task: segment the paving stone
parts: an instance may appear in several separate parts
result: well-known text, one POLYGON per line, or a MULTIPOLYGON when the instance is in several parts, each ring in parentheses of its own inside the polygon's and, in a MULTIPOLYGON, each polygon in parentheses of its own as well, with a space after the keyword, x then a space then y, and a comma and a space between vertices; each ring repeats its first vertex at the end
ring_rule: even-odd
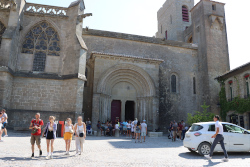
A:
POLYGON ((46 152, 46 141, 43 137, 42 142, 43 157, 38 157, 38 150, 36 146, 35 151, 35 158, 31 159, 30 134, 28 133, 9 131, 9 137, 3 138, 4 142, 0 142, 0 166, 3 167, 24 167, 38 166, 54 167, 85 166, 89 167, 96 166, 122 166, 126 167, 131 166, 145 167, 150 166, 185 167, 204 167, 213 166, 220 167, 239 166, 241 167, 250 165, 250 153, 229 153, 230 162, 220 162, 223 157, 223 153, 216 153, 211 161, 206 160, 197 153, 192 153, 183 147, 182 141, 171 142, 166 136, 155 138, 146 137, 146 143, 135 143, 133 139, 120 136, 119 138, 109 137, 103 137, 87 136, 84 146, 84 154, 80 156, 74 156, 75 152, 75 141, 73 140, 71 144, 70 155, 68 156, 64 155, 65 145, 63 138, 56 138, 54 145, 54 159, 50 160, 45 160, 46 152))

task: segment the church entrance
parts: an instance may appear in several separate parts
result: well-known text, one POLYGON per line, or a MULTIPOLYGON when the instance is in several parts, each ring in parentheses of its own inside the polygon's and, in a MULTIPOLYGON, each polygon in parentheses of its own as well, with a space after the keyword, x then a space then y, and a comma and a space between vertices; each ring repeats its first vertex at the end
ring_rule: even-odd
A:
POLYGON ((135 105, 134 101, 126 101, 125 108, 125 119, 126 121, 129 120, 133 121, 134 119, 135 112, 134 114, 135 110, 135 105))
POLYGON ((120 121, 121 117, 121 101, 119 100, 113 100, 111 104, 111 118, 112 124, 116 124, 115 123, 118 118, 120 121))

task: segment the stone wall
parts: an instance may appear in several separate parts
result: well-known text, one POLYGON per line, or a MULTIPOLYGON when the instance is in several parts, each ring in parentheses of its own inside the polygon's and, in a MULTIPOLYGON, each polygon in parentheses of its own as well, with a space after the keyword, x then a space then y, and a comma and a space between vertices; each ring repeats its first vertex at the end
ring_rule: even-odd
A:
POLYGON ((58 80, 44 79, 26 78, 16 77, 13 81, 13 87, 11 105, 11 109, 31 110, 52 111, 58 112, 62 112, 75 111, 76 107, 77 84, 78 79, 62 80, 64 81, 58 80))
POLYGON ((12 86, 13 77, 10 73, 6 72, 4 72, 0 70, 1 71, 0 74, 0 108, 9 108, 11 104, 11 100, 12 86))

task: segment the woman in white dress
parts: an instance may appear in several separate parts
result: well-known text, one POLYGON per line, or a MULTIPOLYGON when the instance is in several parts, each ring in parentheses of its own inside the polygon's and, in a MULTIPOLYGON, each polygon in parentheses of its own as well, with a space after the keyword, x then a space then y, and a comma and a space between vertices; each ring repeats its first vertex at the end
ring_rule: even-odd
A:
POLYGON ((86 125, 83 121, 82 123, 82 118, 80 115, 77 119, 78 122, 75 124, 74 131, 76 135, 75 141, 76 143, 76 155, 78 155, 79 154, 80 156, 83 151, 83 144, 85 140, 86 136, 86 125))

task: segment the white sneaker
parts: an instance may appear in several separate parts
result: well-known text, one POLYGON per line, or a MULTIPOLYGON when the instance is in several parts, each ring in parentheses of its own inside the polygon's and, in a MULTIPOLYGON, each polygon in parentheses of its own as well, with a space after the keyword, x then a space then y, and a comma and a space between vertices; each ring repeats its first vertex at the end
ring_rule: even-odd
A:
POLYGON ((53 159, 53 155, 51 155, 50 158, 53 159))
POLYGON ((205 155, 203 156, 209 160, 211 160, 212 156, 211 158, 210 155, 205 155))
POLYGON ((230 160, 227 158, 223 158, 222 161, 224 162, 228 162, 230 160))
POLYGON ((3 136, 6 137, 8 137, 8 135, 3 136))
POLYGON ((46 155, 46 159, 49 159, 50 158, 49 154, 47 157, 46 155))
POLYGON ((75 156, 79 155, 78 151, 75 155, 75 156))

